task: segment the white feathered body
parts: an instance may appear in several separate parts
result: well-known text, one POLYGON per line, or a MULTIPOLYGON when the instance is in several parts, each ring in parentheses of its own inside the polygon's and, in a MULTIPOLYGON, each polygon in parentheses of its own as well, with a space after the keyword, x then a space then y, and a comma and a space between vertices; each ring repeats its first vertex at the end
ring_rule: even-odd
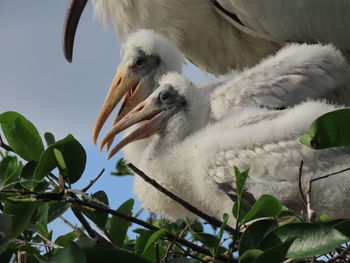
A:
POLYGON ((279 51, 276 55, 268 57, 254 67, 247 69, 240 73, 235 75, 232 79, 217 87, 212 94, 211 103, 211 107, 214 119, 219 119, 234 111, 236 106, 248 105, 265 106, 269 108, 287 108, 310 99, 324 99, 335 104, 344 105, 350 105, 350 67, 339 50, 335 49, 333 45, 326 45, 316 44, 312 45, 302 44, 290 44, 279 51))
POLYGON ((350 2, 346 0, 296 0, 292 1, 286 0, 219 0, 227 9, 236 14, 242 21, 244 25, 255 31, 264 33, 278 41, 290 41, 312 43, 322 42, 323 43, 331 43, 344 51, 350 51, 350 30, 349 26, 350 20, 350 2))
MULTIPOLYGON (((341 148, 316 151, 308 148, 299 142, 299 137, 306 132, 309 125, 314 119, 323 114, 336 108, 323 102, 307 102, 285 111, 271 112, 256 108, 242 108, 241 112, 237 111, 236 115, 209 126, 185 137, 183 141, 172 146, 168 145, 166 150, 158 148, 161 138, 154 138, 145 151, 140 167, 145 172, 166 188, 205 212, 220 218, 223 213, 230 213, 233 203, 224 192, 220 191, 217 184, 225 184, 235 188, 235 183, 233 169, 234 164, 241 170, 250 168, 250 175, 247 185, 247 191, 251 193, 257 198, 263 194, 272 194, 278 197, 289 207, 295 209, 302 209, 302 204, 298 190, 298 172, 301 160, 304 161, 303 177, 305 181, 315 177, 321 176, 328 172, 347 167, 350 160, 350 150, 346 148, 341 148), (255 120, 250 123, 251 118, 255 120)), ((349 179, 343 176, 339 176, 320 183, 313 188, 313 208, 320 213, 327 213, 335 217, 343 217, 350 214, 350 210, 346 208, 346 193, 350 190, 349 179)), ((144 207, 171 219, 176 219, 186 215, 191 217, 190 213, 136 176, 134 188, 136 194, 143 203, 144 207)), ((175 127, 170 127, 173 132, 175 127)))
MULTIPOLYGON (((276 56, 268 58, 254 68, 245 70, 241 73, 233 73, 216 80, 202 84, 195 101, 202 107, 189 122, 176 127, 168 127, 170 141, 167 144, 159 134, 153 138, 131 144, 124 151, 126 158, 133 163, 140 165, 141 169, 166 188, 206 212, 220 218, 224 212, 229 213, 233 203, 216 185, 222 183, 234 186, 233 164, 242 169, 250 168, 250 175, 247 186, 249 191, 257 198, 262 194, 273 194, 280 198, 287 206, 298 210, 302 208, 297 179, 300 162, 304 161, 304 180, 320 176, 327 172, 337 170, 349 164, 349 149, 343 148, 315 151, 300 144, 299 137, 307 132, 308 127, 315 118, 337 107, 324 102, 304 102, 310 99, 327 98, 337 104, 349 103, 349 67, 340 53, 330 45, 298 45, 294 44, 282 49, 276 56), (291 108, 283 111, 274 111, 260 106, 291 108), (178 136, 174 132, 181 127, 190 127, 178 136), (293 106, 303 102, 300 106, 293 106)), ((325 212, 337 217, 349 215, 350 211, 343 206, 348 187, 346 174, 318 183, 313 191, 315 198, 313 206, 317 212, 325 212)), ((192 216, 189 212, 137 177, 135 177, 134 189, 144 207, 171 219, 179 218, 185 215, 192 216)))

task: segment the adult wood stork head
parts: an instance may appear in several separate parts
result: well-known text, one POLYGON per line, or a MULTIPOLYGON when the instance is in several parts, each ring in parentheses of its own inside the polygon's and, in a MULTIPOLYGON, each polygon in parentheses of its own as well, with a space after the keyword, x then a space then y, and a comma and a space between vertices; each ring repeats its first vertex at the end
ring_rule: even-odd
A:
POLYGON ((123 96, 124 99, 115 122, 116 122, 142 101, 147 98, 155 88, 160 77, 168 71, 181 72, 183 57, 172 43, 165 38, 157 34, 152 31, 143 29, 136 32, 130 35, 122 49, 122 58, 106 98, 104 102, 94 128, 93 139, 95 143, 102 127, 106 120, 123 96))
POLYGON ((132 132, 117 144, 111 151, 107 159, 109 159, 125 146, 132 142, 150 137, 155 134, 159 134, 162 138, 162 147, 170 147, 181 140, 189 134, 205 125, 207 121, 206 111, 202 111, 205 106, 209 107, 209 105, 203 101, 203 93, 198 90, 191 81, 177 73, 169 73, 160 80, 158 88, 145 100, 132 110, 110 129, 103 138, 100 145, 101 150, 115 135, 136 124, 140 124, 138 128, 132 132))

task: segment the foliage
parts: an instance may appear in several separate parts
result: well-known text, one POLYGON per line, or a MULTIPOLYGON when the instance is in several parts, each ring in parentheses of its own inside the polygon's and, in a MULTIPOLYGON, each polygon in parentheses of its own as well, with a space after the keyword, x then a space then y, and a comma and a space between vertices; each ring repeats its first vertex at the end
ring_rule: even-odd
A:
POLYGON ((333 111, 325 114, 316 119, 310 126, 307 134, 301 137, 301 142, 306 145, 312 148, 317 149, 323 149, 332 147, 345 146, 350 146, 350 109, 341 109, 339 110, 333 111))
MULTIPOLYGON (((170 263, 225 262, 257 263, 264 262, 280 263, 287 259, 304 259, 304 262, 311 262, 311 258, 325 255, 335 258, 347 257, 342 244, 350 241, 350 220, 331 220, 326 216, 319 216, 317 222, 308 222, 306 218, 298 216, 284 207, 274 196, 264 195, 250 205, 244 199, 244 187, 249 171, 240 171, 235 167, 237 199, 231 215, 222 215, 221 227, 213 226, 211 230, 200 221, 185 219, 173 222, 158 218, 146 220, 138 219, 133 211, 134 200, 126 200, 119 208, 111 208, 106 194, 103 190, 93 193, 85 193, 87 187, 82 190, 72 188, 82 175, 86 164, 86 153, 78 141, 71 135, 57 141, 51 133, 45 133, 46 148, 35 126, 20 114, 13 112, 7 112, 0 115, 0 124, 9 146, 0 138, 0 147, 7 151, 1 152, 0 171, 0 262, 17 262, 17 251, 26 252, 28 262, 38 263, 47 262, 53 263, 62 262, 97 262, 108 257, 108 262, 166 262, 170 263), (70 208, 81 224, 70 232, 67 226, 67 232, 54 240, 53 231, 47 224, 58 219, 70 208), (226 226, 233 216, 237 219, 233 231, 226 226), (131 223, 140 227, 133 230, 136 234, 135 239, 129 236, 131 223)), ((115 174, 119 176, 131 173, 123 161, 118 161, 115 174)), ((316 132, 312 135, 325 134, 316 132)))

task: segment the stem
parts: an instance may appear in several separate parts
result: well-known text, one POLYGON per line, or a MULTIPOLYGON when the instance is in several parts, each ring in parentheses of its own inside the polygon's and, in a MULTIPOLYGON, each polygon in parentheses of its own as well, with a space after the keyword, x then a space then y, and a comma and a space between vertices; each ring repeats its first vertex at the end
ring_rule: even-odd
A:
MULTIPOLYGON (((220 228, 223 224, 223 222, 213 217, 206 214, 179 197, 166 189, 159 184, 153 179, 149 177, 143 172, 136 167, 131 163, 126 163, 127 167, 133 171, 134 173, 138 175, 148 183, 150 184, 158 190, 172 199, 180 204, 185 208, 194 214, 205 220, 211 224, 215 226, 220 228)), ((235 233, 234 229, 227 225, 223 228, 232 234, 235 233)))
POLYGON ((105 168, 103 168, 100 172, 95 178, 90 181, 88 185, 81 189, 82 192, 85 192, 91 188, 89 187, 92 187, 96 182, 103 174, 105 170, 105 168))

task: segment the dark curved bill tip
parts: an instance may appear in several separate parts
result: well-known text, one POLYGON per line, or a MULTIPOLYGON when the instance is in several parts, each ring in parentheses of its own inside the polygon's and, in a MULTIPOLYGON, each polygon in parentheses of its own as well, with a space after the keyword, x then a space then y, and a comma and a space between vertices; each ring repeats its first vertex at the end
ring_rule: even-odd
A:
POLYGON ((63 43, 62 41, 64 55, 67 61, 70 62, 72 61, 73 48, 75 35, 79 20, 88 0, 70 0, 67 7, 64 25, 63 34, 63 43))

